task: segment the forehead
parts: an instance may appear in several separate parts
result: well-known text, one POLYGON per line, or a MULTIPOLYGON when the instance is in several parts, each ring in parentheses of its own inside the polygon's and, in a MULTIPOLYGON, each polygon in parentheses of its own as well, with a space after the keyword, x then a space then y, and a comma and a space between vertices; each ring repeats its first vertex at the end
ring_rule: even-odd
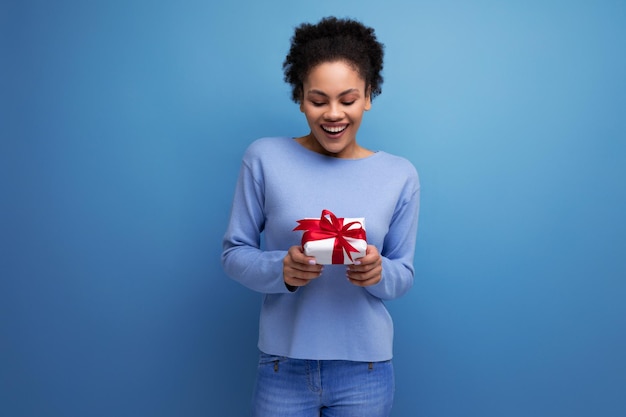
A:
POLYGON ((365 81, 355 67, 343 61, 335 61, 331 62, 325 62, 312 67, 304 81, 305 90, 312 89, 322 89, 320 90, 339 88, 343 90, 348 88, 363 89, 365 81))

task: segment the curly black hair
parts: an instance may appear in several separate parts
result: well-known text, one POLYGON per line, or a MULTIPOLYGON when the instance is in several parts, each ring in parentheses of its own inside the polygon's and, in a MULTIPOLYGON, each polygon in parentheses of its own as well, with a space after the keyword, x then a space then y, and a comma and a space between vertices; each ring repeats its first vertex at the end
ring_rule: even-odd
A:
POLYGON ((341 19, 332 16, 323 18, 318 24, 304 23, 297 27, 291 40, 291 46, 283 64, 284 80, 292 86, 292 100, 297 103, 301 103, 303 92, 303 83, 310 70, 317 65, 325 62, 346 61, 355 68, 370 88, 371 99, 380 94, 383 78, 381 74, 383 66, 384 45, 378 41, 373 28, 368 27, 357 21, 349 18, 341 19))

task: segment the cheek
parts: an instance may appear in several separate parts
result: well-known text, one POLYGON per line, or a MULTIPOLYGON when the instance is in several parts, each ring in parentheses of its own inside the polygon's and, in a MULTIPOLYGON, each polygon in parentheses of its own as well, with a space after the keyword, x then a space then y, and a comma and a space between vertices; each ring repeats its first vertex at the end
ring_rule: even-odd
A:
POLYGON ((361 120, 363 116, 363 112, 361 111, 357 111, 359 112, 355 112, 350 115, 351 119, 356 122, 361 120))
POLYGON ((309 126, 312 128, 316 126, 317 126, 317 124, 316 119, 309 114, 305 114, 306 120, 309 126))
POLYGON ((312 121, 316 120, 321 116, 317 113, 319 112, 312 111, 309 109, 305 109, 304 113, 306 118, 308 121, 312 121))

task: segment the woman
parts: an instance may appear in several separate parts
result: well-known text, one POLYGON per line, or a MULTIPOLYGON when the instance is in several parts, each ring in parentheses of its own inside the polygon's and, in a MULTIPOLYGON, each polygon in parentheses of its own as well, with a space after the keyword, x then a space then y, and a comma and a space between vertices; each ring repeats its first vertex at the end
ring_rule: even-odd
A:
POLYGON ((382 92, 383 45, 377 41, 374 30, 354 20, 328 17, 315 24, 303 24, 296 28, 284 66, 285 80, 292 86, 292 97, 306 117, 310 130, 307 135, 297 138, 277 137, 260 139, 251 144, 244 155, 224 244, 222 263, 227 274, 249 288, 263 294, 258 345, 261 352, 253 401, 253 415, 258 417, 329 416, 383 417, 389 415, 393 401, 394 383, 392 363, 393 324, 383 301, 404 295, 413 284, 414 272, 413 263, 419 203, 419 182, 416 170, 406 159, 379 151, 375 152, 358 145, 357 134, 364 112, 370 110, 373 98, 382 92), (366 253, 347 265, 319 265, 313 256, 306 256, 300 241, 302 235, 293 231, 299 219, 319 217, 322 210, 329 210, 339 217, 364 218, 367 240, 366 253))

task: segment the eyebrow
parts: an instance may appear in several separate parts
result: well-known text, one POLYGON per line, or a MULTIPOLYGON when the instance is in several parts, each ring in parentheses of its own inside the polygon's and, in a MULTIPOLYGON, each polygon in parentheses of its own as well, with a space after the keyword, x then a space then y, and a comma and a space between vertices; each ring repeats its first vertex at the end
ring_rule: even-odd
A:
MULTIPOLYGON (((352 88, 339 93, 338 97, 346 96, 345 95, 356 92, 356 93, 360 93, 360 91, 356 88, 352 88)), ((328 98, 328 94, 320 90, 314 89, 307 91, 308 94, 316 94, 321 95, 328 98)))

